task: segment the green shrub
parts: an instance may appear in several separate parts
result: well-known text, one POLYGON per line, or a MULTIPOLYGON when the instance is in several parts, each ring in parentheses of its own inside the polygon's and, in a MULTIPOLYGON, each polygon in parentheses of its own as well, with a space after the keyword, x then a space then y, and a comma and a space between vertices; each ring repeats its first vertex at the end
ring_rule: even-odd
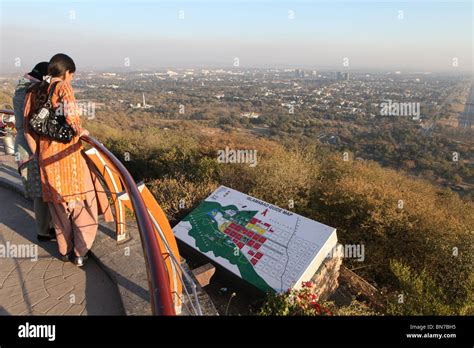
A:
POLYGON ((371 308, 366 304, 357 300, 353 300, 349 305, 345 306, 337 307, 333 304, 333 311, 334 315, 341 316, 367 316, 382 315, 371 308))
POLYGON ((449 302, 449 299, 443 289, 437 286, 436 284, 426 271, 416 272, 409 267, 398 261, 392 260, 390 264, 393 272, 397 278, 400 284, 399 293, 394 296, 389 297, 388 307, 388 313, 395 315, 452 315, 457 313, 449 302))

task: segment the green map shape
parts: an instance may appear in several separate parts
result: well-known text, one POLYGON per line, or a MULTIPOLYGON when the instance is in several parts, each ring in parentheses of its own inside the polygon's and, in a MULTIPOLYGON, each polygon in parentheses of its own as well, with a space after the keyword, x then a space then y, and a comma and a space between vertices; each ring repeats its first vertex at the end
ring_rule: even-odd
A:
POLYGON ((232 241, 229 237, 218 229, 217 223, 210 214, 214 211, 220 212, 226 219, 230 220, 244 227, 259 211, 240 211, 236 206, 232 205, 223 207, 219 203, 203 201, 199 206, 183 219, 183 221, 188 221, 192 227, 189 231, 188 234, 195 239, 196 246, 202 253, 212 251, 216 257, 219 256, 224 258, 232 264, 237 266, 243 279, 265 292, 276 292, 273 288, 265 282, 263 278, 257 274, 253 266, 241 251, 232 241), (233 216, 229 216, 225 211, 229 209, 233 210, 238 212, 233 216))

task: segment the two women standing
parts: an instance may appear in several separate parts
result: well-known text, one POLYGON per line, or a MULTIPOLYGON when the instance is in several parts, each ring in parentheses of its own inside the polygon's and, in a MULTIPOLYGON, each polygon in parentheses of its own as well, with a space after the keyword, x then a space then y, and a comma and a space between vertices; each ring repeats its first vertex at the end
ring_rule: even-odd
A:
POLYGON ((80 111, 76 102, 71 84, 76 69, 74 61, 68 56, 64 54, 55 54, 48 64, 47 75, 42 82, 33 84, 28 90, 25 101, 24 116, 24 134, 27 142, 38 163, 41 183, 42 200, 48 204, 51 220, 54 227, 61 257, 65 261, 71 260, 78 266, 82 266, 95 238, 98 226, 98 210, 96 194, 90 171, 85 160, 80 136, 89 133, 81 127, 80 111), (57 112, 63 112, 67 123, 74 129, 75 135, 69 143, 65 144, 36 134, 29 126, 29 117, 44 105, 53 86, 54 91, 51 97, 53 108, 57 112))

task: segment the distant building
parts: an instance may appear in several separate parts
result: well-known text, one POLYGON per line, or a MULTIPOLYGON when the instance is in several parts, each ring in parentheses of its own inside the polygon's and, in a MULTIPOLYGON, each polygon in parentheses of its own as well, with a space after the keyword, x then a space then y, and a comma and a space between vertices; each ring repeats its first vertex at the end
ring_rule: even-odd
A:
POLYGON ((295 77, 298 78, 305 78, 306 74, 304 70, 300 69, 295 69, 295 77))
POLYGON ((243 117, 253 119, 258 119, 260 115, 260 114, 253 112, 243 112, 242 114, 241 112, 241 117, 243 117))
POLYGON ((149 109, 155 107, 152 105, 146 104, 146 102, 145 97, 143 92, 143 104, 139 103, 135 104, 137 105, 131 104, 130 103, 130 107, 133 109, 149 109))
POLYGON ((349 73, 347 72, 342 72, 338 71, 337 73, 336 71, 336 80, 338 81, 349 80, 349 73))
POLYGON ((348 81, 349 79, 349 74, 348 72, 336 71, 336 80, 339 81, 348 81))

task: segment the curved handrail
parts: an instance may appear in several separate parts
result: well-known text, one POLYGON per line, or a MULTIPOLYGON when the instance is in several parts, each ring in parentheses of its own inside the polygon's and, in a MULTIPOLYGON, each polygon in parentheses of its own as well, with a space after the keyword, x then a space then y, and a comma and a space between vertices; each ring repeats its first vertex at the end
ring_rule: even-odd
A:
POLYGON ((147 271, 152 309, 154 315, 175 315, 175 312, 168 281, 169 281, 166 269, 163 262, 162 255, 148 211, 135 182, 131 175, 122 163, 104 146, 98 141, 90 136, 84 135, 80 139, 89 144, 95 148, 114 165, 117 172, 119 173, 134 209, 140 235, 147 271))
MULTIPOLYGON (((144 202, 133 178, 125 167, 109 150, 98 141, 90 136, 82 136, 81 140, 87 143, 96 149, 112 163, 122 180, 126 191, 130 198, 135 213, 140 235, 145 261, 147 272, 152 310, 153 315, 175 315, 175 311, 173 303, 166 269, 163 262, 162 255, 147 208, 144 202)), ((13 110, 0 109, 0 114, 14 115, 13 110)))
POLYGON ((5 109, 0 109, 0 114, 14 115, 14 114, 13 110, 5 109))

